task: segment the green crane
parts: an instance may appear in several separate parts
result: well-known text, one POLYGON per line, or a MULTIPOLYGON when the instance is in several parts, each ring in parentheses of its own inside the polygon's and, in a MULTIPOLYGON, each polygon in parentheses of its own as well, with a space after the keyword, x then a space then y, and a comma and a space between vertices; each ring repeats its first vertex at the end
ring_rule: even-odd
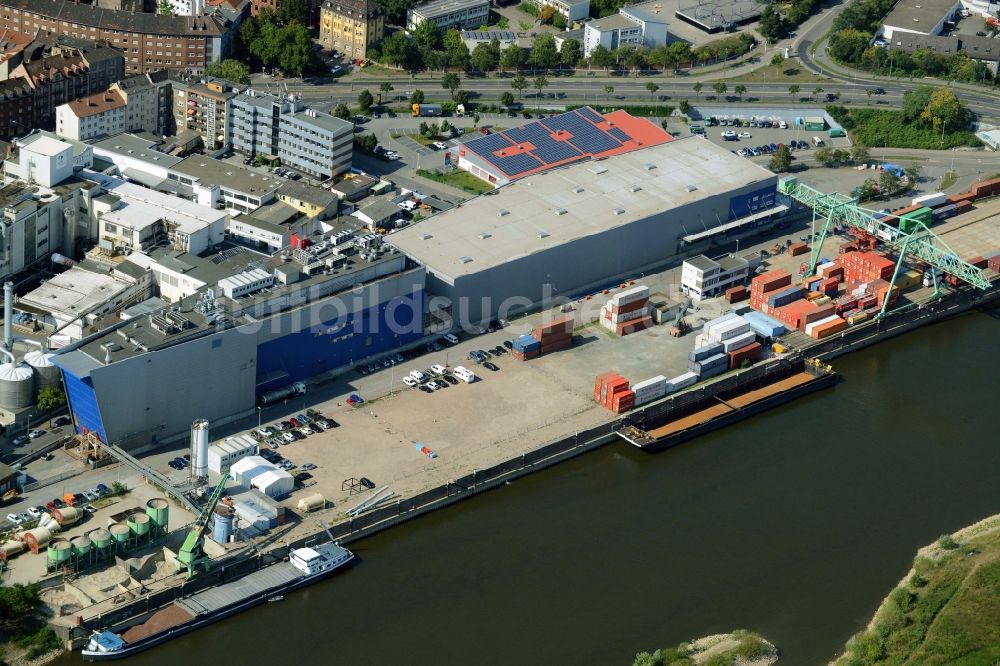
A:
MULTIPOLYGON (((987 289, 992 286, 983 271, 962 260, 921 220, 901 219, 899 229, 878 219, 879 213, 860 207, 857 199, 838 193, 823 193, 801 183, 794 177, 785 177, 778 182, 778 191, 808 207, 813 210, 813 239, 809 267, 810 275, 815 272, 824 241, 833 225, 842 223, 872 235, 899 254, 889 288, 894 286, 903 265, 904 256, 909 255, 943 272, 954 276, 980 289, 987 289), (822 218, 822 225, 819 234, 815 234, 816 222, 822 218)), ((877 317, 884 317, 888 307, 888 298, 886 298, 877 317)), ((935 296, 937 292, 937 279, 935 274, 935 296)))
POLYGON ((198 567, 207 568, 208 556, 204 553, 203 546, 204 535, 210 518, 215 507, 225 491, 225 484, 230 478, 229 473, 224 473, 218 484, 188 534, 178 554, 178 571, 183 568, 187 568, 188 578, 192 577, 198 567))

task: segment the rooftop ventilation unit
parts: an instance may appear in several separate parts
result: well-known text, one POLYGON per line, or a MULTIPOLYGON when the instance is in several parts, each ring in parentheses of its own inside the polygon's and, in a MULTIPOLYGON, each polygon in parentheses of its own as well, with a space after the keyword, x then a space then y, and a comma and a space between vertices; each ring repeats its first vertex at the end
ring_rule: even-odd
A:
POLYGON ((582 193, 585 191, 583 187, 581 186, 576 186, 574 189, 574 193, 578 193, 576 194, 582 193))
POLYGON ((697 190, 698 188, 693 184, 688 184, 685 188, 687 192, 692 192, 697 190))
POLYGON ((567 212, 565 208, 559 208, 555 210, 556 215, 559 216, 565 215, 567 212))
POLYGON ((472 258, 468 256, 463 256, 459 258, 460 263, 465 264, 472 262, 472 258))
POLYGON ((486 232, 483 232, 479 234, 479 238, 484 240, 487 239, 491 238, 491 234, 486 232))
POLYGON ((653 163, 647 163, 645 166, 646 169, 652 171, 650 170, 654 170, 658 167, 653 163))
POLYGON ((420 239, 425 241, 431 239, 433 236, 430 234, 426 233, 422 233, 419 237, 420 239))
POLYGON ((505 216, 509 214, 508 210, 504 208, 500 208, 497 214, 501 217, 505 216))
POLYGON ((629 188, 631 192, 635 193, 636 192, 641 191, 642 187, 641 186, 637 184, 633 184, 629 188))
POLYGON ((604 173, 608 170, 604 167, 599 165, 590 168, 587 170, 596 175, 599 175, 604 173))
POLYGON ((543 230, 538 232, 537 236, 539 239, 543 239, 549 237, 549 233, 543 230))
POLYGON ((621 215, 625 213, 625 209, 620 207, 613 209, 613 213, 616 215, 621 215))

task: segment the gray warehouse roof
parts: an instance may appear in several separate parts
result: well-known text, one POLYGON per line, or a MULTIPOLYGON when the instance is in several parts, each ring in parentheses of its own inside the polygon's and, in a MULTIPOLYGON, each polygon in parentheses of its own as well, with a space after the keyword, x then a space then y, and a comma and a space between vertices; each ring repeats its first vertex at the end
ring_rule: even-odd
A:
POLYGON ((436 17, 443 16, 472 7, 489 4, 489 0, 433 0, 413 7, 410 12, 427 19, 432 19, 436 17))
POLYGON ((259 194, 275 190, 284 183, 284 180, 267 173, 262 173, 205 156, 195 155, 184 159, 172 167, 172 171, 190 176, 199 180, 202 185, 216 185, 244 193, 250 193, 259 194))
POLYGON ((925 33, 930 32, 938 22, 953 10, 958 3, 954 0, 900 0, 882 22, 887 25, 925 33))
POLYGON ((434 271, 454 278, 486 270, 516 258, 549 249, 682 206, 773 178, 774 174, 700 137, 690 137, 600 160, 578 163, 524 178, 437 215, 390 236, 390 242, 434 271))

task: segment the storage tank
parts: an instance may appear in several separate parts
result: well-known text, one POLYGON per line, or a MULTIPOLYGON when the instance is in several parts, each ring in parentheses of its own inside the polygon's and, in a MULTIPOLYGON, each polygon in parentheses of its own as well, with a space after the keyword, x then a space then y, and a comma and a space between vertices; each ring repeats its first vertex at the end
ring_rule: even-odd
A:
POLYGON ((193 421, 191 428, 191 475, 196 478, 201 477, 207 477, 208 469, 209 421, 202 419, 193 421))
POLYGON ((73 554, 73 547, 71 543, 64 539, 57 539, 49 543, 47 550, 47 557, 49 564, 56 565, 61 565, 69 560, 73 554))
POLYGON ((22 552, 25 548, 24 543, 19 541, 8 541, 0 545, 0 561, 6 561, 22 552))
POLYGON ((0 366, 0 407, 8 409, 18 409, 29 407, 34 404, 34 377, 31 368, 25 364, 14 365, 10 363, 5 363, 0 366))
POLYGON ((99 528, 88 533, 87 535, 96 549, 101 550, 106 549, 112 545, 112 535, 107 529, 99 528))
POLYGON ((92 540, 85 536, 80 536, 71 540, 72 549, 74 554, 78 556, 86 556, 90 554, 93 545, 92 540))
POLYGON ((168 525, 169 515, 169 502, 163 498, 151 498, 146 505, 146 515, 150 518, 152 526, 160 527, 166 530, 168 525))
POLYGON ((121 544, 125 544, 129 540, 131 532, 129 527, 126 524, 118 523, 111 526, 109 529, 110 534, 114 542, 121 544))
POLYGON ((35 391, 40 391, 44 388, 52 388, 61 389, 61 374, 59 368, 52 363, 53 354, 44 352, 40 350, 35 350, 25 354, 23 361, 34 371, 35 391))
POLYGON ((81 520, 84 514, 83 510, 76 507, 67 506, 62 508, 58 508, 53 511, 53 515, 57 522, 62 526, 72 525, 81 520))
POLYGON ((129 516, 126 522, 128 527, 135 535, 140 536, 145 535, 149 531, 151 520, 149 516, 143 513, 139 513, 129 516))
POLYGON ((21 539, 25 544, 33 553, 37 554, 41 548, 45 547, 50 541, 52 537, 52 533, 46 528, 40 526, 22 533, 21 539))
POLYGON ((299 500, 297 507, 300 511, 309 512, 324 508, 326 502, 323 495, 319 493, 314 494, 303 498, 299 500))
POLYGON ((224 544, 228 542, 233 530, 233 510, 225 506, 216 507, 213 517, 213 532, 212 537, 217 543, 224 544))

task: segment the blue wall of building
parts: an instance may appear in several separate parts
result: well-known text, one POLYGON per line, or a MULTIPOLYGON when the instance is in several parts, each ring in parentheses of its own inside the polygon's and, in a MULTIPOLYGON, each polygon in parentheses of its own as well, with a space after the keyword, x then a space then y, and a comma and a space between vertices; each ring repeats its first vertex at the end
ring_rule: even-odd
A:
POLYGON ((423 334, 422 328, 424 292, 420 290, 412 294, 391 299, 375 306, 326 321, 320 326, 313 326, 261 344, 257 351, 257 393, 284 386, 294 381, 301 381, 320 373, 394 349, 419 339, 423 334))
POLYGON ((746 194, 736 196, 731 198, 729 204, 729 220, 731 220, 750 215, 760 210, 775 206, 775 201, 776 189, 774 185, 769 186, 746 194))
POLYGON ((101 440, 107 443, 106 433, 100 413, 94 388, 89 377, 81 378, 63 369, 62 374, 69 405, 78 433, 95 431, 101 440))

